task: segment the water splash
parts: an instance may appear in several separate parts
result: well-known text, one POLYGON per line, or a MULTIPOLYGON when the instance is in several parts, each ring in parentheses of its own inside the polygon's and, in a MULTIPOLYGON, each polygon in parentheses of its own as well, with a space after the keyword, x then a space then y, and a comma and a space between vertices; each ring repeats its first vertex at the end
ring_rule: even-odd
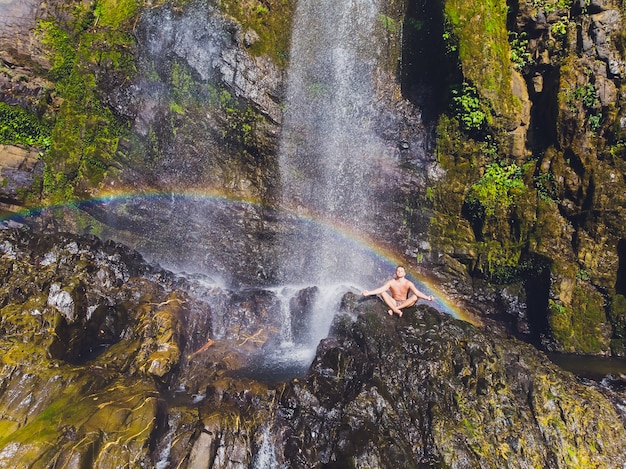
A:
POLYGON ((341 300, 347 291, 358 292, 358 287, 342 284, 331 284, 329 285, 299 285, 283 286, 273 289, 280 301, 283 321, 280 333, 281 341, 275 349, 267 351, 263 357, 263 361, 256 365, 272 375, 272 379, 288 376, 293 371, 305 371, 313 360, 319 342, 326 337, 336 312, 340 309, 341 300), (305 315, 305 319, 301 325, 305 327, 307 331, 294 332, 296 319, 303 312, 294 310, 292 303, 297 299, 299 294, 307 290, 315 292, 311 297, 310 310, 305 315))
MULTIPOLYGON (((259 202, 213 191, 186 190, 178 192, 130 192, 126 191, 104 194, 99 197, 75 202, 70 204, 35 208, 0 217, 0 228, 10 228, 32 223, 39 219, 52 217, 57 210, 68 210, 96 214, 101 213, 115 221, 119 212, 126 213, 135 206, 142 208, 150 201, 149 208, 165 206, 168 216, 179 217, 189 210, 188 205, 192 205, 195 211, 200 209, 207 214, 204 231, 209 232, 215 230, 209 223, 211 213, 230 213, 228 206, 256 206, 259 202)), ((311 213, 296 213, 285 211, 282 216, 289 218, 296 227, 289 230, 301 233, 323 233, 331 238, 330 242, 339 246, 344 253, 354 253, 365 260, 359 269, 362 274, 367 271, 366 279, 353 282, 338 281, 337 285, 349 285, 358 291, 372 287, 372 282, 381 284, 392 275, 397 264, 403 263, 402 257, 392 249, 343 223, 326 217, 317 217, 311 213)), ((190 272, 202 272, 199 277, 208 289, 215 287, 224 291, 230 287, 218 274, 221 268, 211 272, 203 262, 206 255, 201 256, 188 244, 197 245, 195 238, 190 236, 190 228, 168 231, 154 230, 155 220, 159 226, 173 219, 161 219, 154 215, 142 225, 137 226, 137 233, 144 232, 152 238, 165 234, 168 245, 182 245, 180 259, 182 264, 181 269, 190 272)), ((463 308, 456 304, 425 276, 409 268, 407 272, 419 289, 436 297, 432 306, 457 318, 476 324, 475 319, 463 308)), ((124 242, 140 250, 147 258, 156 257, 161 247, 159 243, 133 242, 125 231, 120 233, 110 231, 104 233, 104 238, 124 242)), ((222 224, 222 219, 214 221, 218 228, 233 233, 233 226, 222 224)), ((239 246, 233 246, 233 250, 226 253, 228 260, 237 257, 239 246)), ((293 281, 291 285, 310 286, 316 284, 311 282, 297 284, 293 281)), ((232 223, 237 222, 229 217, 224 217, 232 223)), ((167 253, 160 251, 160 260, 167 253)), ((297 246, 299 250, 307 246, 297 246)), ((281 285, 290 285, 286 281, 281 285)))
POLYGON ((285 466, 279 465, 276 456, 275 446, 272 439, 272 436, 268 427, 266 427, 261 435, 262 441, 258 451, 254 456, 252 464, 252 469, 277 469, 285 466))

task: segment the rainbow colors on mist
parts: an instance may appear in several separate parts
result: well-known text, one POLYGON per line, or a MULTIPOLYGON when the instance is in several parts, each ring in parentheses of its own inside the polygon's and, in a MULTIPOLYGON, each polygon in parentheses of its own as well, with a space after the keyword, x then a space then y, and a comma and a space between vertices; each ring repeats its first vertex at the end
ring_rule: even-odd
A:
MULTIPOLYGON (((389 266, 390 276, 394 272, 396 265, 404 265, 407 269, 408 276, 413 278, 418 288, 428 294, 432 294, 435 298, 433 306, 457 318, 478 325, 478 320, 451 300, 430 280, 422 275, 417 274, 401 257, 391 249, 366 237, 340 222, 309 213, 299 212, 288 212, 300 220, 324 227, 344 239, 349 241, 372 255, 383 264, 389 266)), ((80 209, 87 206, 96 205, 103 205, 139 199, 178 199, 197 201, 212 201, 216 202, 247 204, 258 206, 264 204, 252 198, 239 197, 217 191, 201 190, 188 190, 177 192, 145 191, 119 191, 103 193, 93 198, 75 201, 66 204, 37 207, 0 217, 0 221, 14 220, 18 221, 29 218, 34 218, 47 211, 66 207, 80 209)))

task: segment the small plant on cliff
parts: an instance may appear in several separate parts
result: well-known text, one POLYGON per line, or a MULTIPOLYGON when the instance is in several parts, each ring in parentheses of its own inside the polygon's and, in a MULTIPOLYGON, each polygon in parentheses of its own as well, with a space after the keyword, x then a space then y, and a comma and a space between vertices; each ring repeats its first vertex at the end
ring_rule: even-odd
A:
POLYGON ((588 120, 589 127, 594 131, 601 127, 602 113, 599 111, 601 104, 595 85, 590 82, 582 86, 578 87, 570 91, 567 95, 567 101, 569 109, 573 112, 577 110, 578 103, 581 103, 589 115, 588 120))
POLYGON ((595 87, 593 83, 588 83, 581 87, 576 88, 573 92, 573 99, 577 101, 582 101, 584 107, 588 109, 592 109, 596 107, 600 104, 599 98, 595 87))
POLYGON ((557 194, 554 175, 551 172, 539 173, 535 178, 535 185, 539 198, 545 201, 551 201, 557 199, 557 194))
POLYGON ((468 198, 468 203, 473 204, 479 203, 484 209, 485 216, 494 216, 497 210, 507 209, 512 205, 517 194, 524 190, 525 186, 522 177, 522 170, 514 163, 507 165, 502 165, 499 163, 493 163, 487 166, 484 174, 479 181, 472 185, 468 198))
POLYGON ((0 103, 0 143, 5 144, 19 144, 29 146, 36 146, 46 150, 49 146, 51 129, 49 124, 40 120, 34 115, 19 107, 15 106, 11 106, 5 103, 0 103))
POLYGON ((567 35, 569 24, 569 19, 561 19, 553 24, 551 28, 551 32, 554 38, 558 40, 564 40, 567 35))
POLYGON ((546 13, 552 13, 558 10, 568 10, 571 6, 574 0, 531 0, 531 5, 535 8, 543 11, 546 13))
POLYGON ((595 131, 599 129, 601 125, 602 118, 602 114, 600 113, 601 114, 597 114, 589 116, 588 121, 590 127, 592 131, 595 131))
POLYGON ((476 88, 466 83, 464 83, 452 90, 452 97, 451 104, 453 116, 459 120, 464 130, 471 132, 475 132, 483 130, 487 122, 487 114, 483 111, 479 97, 476 88))
POLYGON ((532 57, 528 50, 528 46, 529 42, 527 38, 527 34, 523 32, 519 34, 515 32, 509 32, 509 40, 511 49, 510 58, 511 56, 511 61, 516 69, 520 70, 533 62, 532 57))
POLYGON ((396 23, 393 18, 390 17, 383 14, 378 14, 378 18, 381 23, 386 31, 391 34, 395 34, 397 32, 398 28, 396 23))

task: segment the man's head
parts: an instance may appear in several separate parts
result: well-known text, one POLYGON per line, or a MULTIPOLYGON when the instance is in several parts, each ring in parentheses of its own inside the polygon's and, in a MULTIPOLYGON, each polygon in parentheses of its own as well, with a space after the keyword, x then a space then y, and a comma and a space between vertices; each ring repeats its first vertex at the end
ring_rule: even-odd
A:
POLYGON ((404 267, 405 266, 399 265, 396 268, 396 278, 402 278, 406 276, 406 271, 404 267))

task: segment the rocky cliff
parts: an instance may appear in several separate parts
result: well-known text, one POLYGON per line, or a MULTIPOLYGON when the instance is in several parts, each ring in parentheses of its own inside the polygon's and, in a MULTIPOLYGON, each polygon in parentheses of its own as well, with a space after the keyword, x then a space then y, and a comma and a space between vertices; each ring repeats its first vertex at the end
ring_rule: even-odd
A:
MULTIPOLYGON (((449 295, 501 329, 548 349, 623 356, 626 319, 624 265, 624 180, 622 78, 624 63, 622 8, 618 1, 580 1, 382 2, 376 41, 385 45, 375 87, 384 110, 376 117, 378 133, 397 159, 398 168, 387 175, 396 189, 388 195, 390 206, 373 233, 404 255, 413 268, 434 275, 449 295)), ((239 258, 242 278, 270 282, 273 274, 260 253, 281 227, 272 211, 279 188, 276 172, 293 1, 140 3, 111 1, 74 3, 29 1, 2 3, 0 98, 3 208, 7 210, 80 200, 113 191, 201 188, 261 202, 240 216, 246 252, 258 253, 253 263, 239 258)), ((95 224, 82 219, 67 226, 80 231, 95 224)), ((107 214, 90 212, 106 226, 107 214)))
POLYGON ((0 467, 37 468, 60 467, 169 467, 192 468, 235 467, 511 467, 621 467, 626 460, 624 391, 582 382, 552 364, 542 353, 519 341, 487 333, 426 306, 419 306, 400 318, 388 316, 378 299, 362 300, 347 292, 327 338, 321 342, 311 368, 299 378, 276 382, 256 366, 256 358, 267 353, 277 330, 275 293, 268 291, 230 291, 146 265, 138 254, 114 243, 66 234, 39 236, 23 230, 0 230, 0 267, 4 280, 0 292, 0 467))

